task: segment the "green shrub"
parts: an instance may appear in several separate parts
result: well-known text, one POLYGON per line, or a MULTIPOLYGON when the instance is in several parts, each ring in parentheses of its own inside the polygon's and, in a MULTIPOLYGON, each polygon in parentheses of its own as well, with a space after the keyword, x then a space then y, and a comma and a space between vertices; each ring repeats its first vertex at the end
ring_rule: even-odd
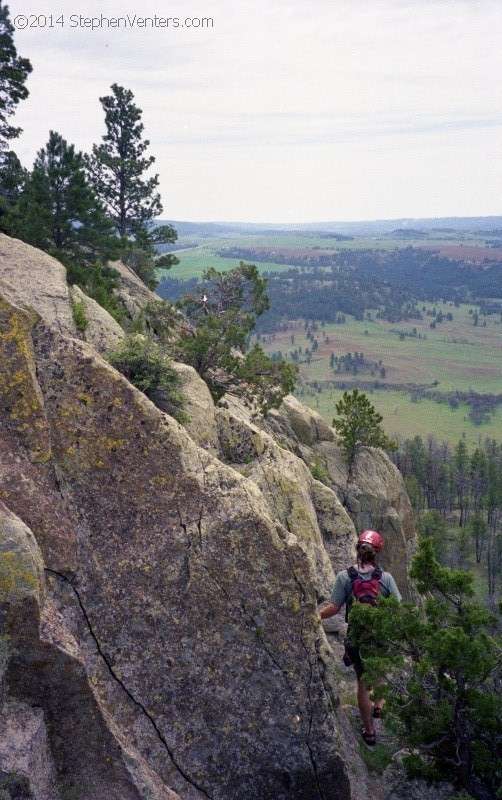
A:
POLYGON ((311 470, 312 477, 317 480, 327 485, 330 479, 328 472, 317 462, 312 465, 311 470))
POLYGON ((80 333, 84 333, 88 326, 88 320, 86 314, 86 310, 84 301, 78 301, 72 300, 72 315, 77 329, 80 333))
POLYGON ((180 378, 160 346, 152 336, 140 334, 131 334, 126 337, 106 354, 107 360, 135 386, 147 396, 151 398, 156 391, 163 390, 166 400, 172 407, 172 414, 180 423, 189 420, 183 409, 184 399, 179 389, 180 385, 180 378))
POLYGON ((120 324, 127 315, 127 310, 121 297, 115 295, 115 290, 119 287, 120 273, 110 266, 97 262, 91 266, 84 266, 76 263, 58 251, 51 251, 51 254, 63 263, 67 270, 67 280, 69 285, 76 285, 100 305, 120 324))

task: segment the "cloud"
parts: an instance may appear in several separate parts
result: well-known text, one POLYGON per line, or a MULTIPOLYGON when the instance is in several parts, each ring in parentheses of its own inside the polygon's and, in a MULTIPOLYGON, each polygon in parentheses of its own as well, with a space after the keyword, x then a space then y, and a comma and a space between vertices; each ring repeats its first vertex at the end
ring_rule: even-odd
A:
MULTIPOLYGON (((178 219, 190 211, 194 218, 259 219, 265 211, 272 222, 288 218, 294 196, 296 219, 328 218, 342 210, 341 195, 355 217, 384 216, 391 207, 397 216, 439 213, 500 213, 499 199, 492 185, 500 167, 495 163, 501 120, 497 90, 502 70, 499 42, 502 25, 502 9, 499 2, 473 3, 469 0, 318 0, 309 4, 295 0, 242 0, 237 4, 231 0, 176 0, 169 8, 169 16, 214 18, 212 29, 76 29, 71 27, 17 31, 17 50, 31 59, 35 70, 29 81, 30 98, 21 105, 16 121, 26 130, 16 149, 27 164, 46 140, 49 127, 58 130, 82 149, 88 149, 105 132, 99 99, 115 81, 131 89, 142 111, 145 128, 162 182, 161 188, 178 219), (364 180, 386 186, 379 198, 364 180), (426 172, 419 181, 413 164, 419 164, 426 172), (397 176, 410 174, 408 186, 397 176), (303 195, 294 187, 301 184, 305 189, 303 195), (337 194, 331 188, 336 178, 337 194)), ((166 15, 158 0, 122 0, 117 6, 86 0, 73 10, 67 1, 53 0, 50 10, 68 20, 71 15, 166 15)), ((40 14, 40 0, 11 0, 10 13, 40 14)))

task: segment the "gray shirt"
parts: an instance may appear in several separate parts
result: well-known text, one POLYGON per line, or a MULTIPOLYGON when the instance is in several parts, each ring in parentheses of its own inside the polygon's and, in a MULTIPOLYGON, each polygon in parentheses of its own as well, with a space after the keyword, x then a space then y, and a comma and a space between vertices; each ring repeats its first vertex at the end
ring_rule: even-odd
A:
MULTIPOLYGON (((346 601, 349 605, 353 602, 352 585, 347 570, 342 570, 336 577, 330 599, 332 603, 339 606, 343 606, 346 601)), ((387 572, 383 572, 379 581, 380 587, 380 592, 385 599, 393 594, 400 602, 401 595, 391 574, 387 572)), ((363 578, 368 577, 373 569, 373 565, 370 569, 363 572, 358 568, 359 577, 363 578)))

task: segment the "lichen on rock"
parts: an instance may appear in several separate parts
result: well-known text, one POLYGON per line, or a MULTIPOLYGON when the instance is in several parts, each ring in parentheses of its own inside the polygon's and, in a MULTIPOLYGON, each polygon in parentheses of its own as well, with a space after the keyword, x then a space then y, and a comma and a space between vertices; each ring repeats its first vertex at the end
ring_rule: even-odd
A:
MULTIPOLYGON (((216 409, 207 388, 188 366, 177 367, 186 392, 189 420, 183 427, 132 386, 99 355, 109 338, 122 335, 78 290, 67 291, 61 264, 5 237, 0 262, 2 340, 6 378, 0 384, 0 506, 1 600, 8 645, 4 650, 4 729, 32 731, 19 741, 39 741, 45 783, 38 793, 45 800, 108 798, 115 800, 202 800, 262 800, 348 800, 352 797, 333 657, 318 616, 317 602, 328 597, 335 571, 351 562, 358 526, 378 521, 393 528, 399 558, 413 539, 397 480, 391 492, 387 462, 368 452, 350 493, 332 429, 292 397, 265 418, 255 418, 234 399, 216 409), (16 271, 32 257, 38 283, 45 269, 48 288, 40 299, 24 286, 16 271), (90 324, 78 337, 71 311, 71 298, 85 304, 90 324), (315 479, 311 464, 323 463, 327 471, 326 485, 315 479), (13 714, 13 702, 24 710, 35 706, 44 712, 13 714)), ((120 274, 132 315, 152 297, 148 289, 124 267, 120 274)), ((33 765, 24 765, 27 778, 34 786, 33 765)))

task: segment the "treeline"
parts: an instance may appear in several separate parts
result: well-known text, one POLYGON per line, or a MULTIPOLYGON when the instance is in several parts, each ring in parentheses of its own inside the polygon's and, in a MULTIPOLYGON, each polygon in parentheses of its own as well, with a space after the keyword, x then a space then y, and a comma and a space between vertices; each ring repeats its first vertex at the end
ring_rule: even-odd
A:
POLYGON ((482 268, 474 266, 469 262, 454 258, 446 258, 431 250, 409 246, 404 248, 385 249, 347 249, 331 253, 324 253, 313 248, 309 251, 301 250, 293 256, 289 249, 265 250, 261 248, 226 248, 217 253, 222 257, 246 259, 259 263, 269 262, 307 268, 323 266, 330 269, 346 267, 354 271, 358 280, 363 279, 367 284, 382 283, 428 301, 440 298, 466 303, 472 296, 487 297, 500 297, 502 263, 497 260, 485 260, 482 268))
MULTIPOLYGON (((269 274, 268 292, 271 299, 271 310, 261 321, 260 330, 272 330, 281 319, 308 317, 332 323, 341 312, 362 320, 368 309, 379 309, 378 316, 391 322, 423 318, 424 310, 417 303, 442 301, 457 304, 471 302, 475 298, 500 298, 502 266, 499 262, 490 262, 479 268, 459 260, 441 257, 432 251, 408 247, 391 250, 346 250, 333 253, 299 250, 296 256, 289 250, 284 252, 249 248, 229 248, 219 252, 220 256, 247 259, 257 263, 270 261, 282 264, 294 264, 294 268, 285 272, 269 274)), ((500 313, 502 307, 500 303, 484 302, 481 313, 500 313)), ((439 323, 443 320, 440 315, 430 323, 439 323)))
POLYGON ((453 449, 445 442, 440 443, 431 435, 424 441, 419 435, 411 439, 396 438, 398 449, 390 455, 403 476, 410 500, 415 511, 422 514, 419 520, 419 530, 434 539, 438 556, 444 558, 447 551, 447 522, 453 522, 459 529, 455 548, 449 552, 461 567, 467 566, 472 558, 487 566, 489 597, 494 599, 502 568, 502 445, 490 439, 469 451, 465 442, 461 439, 453 449))
MULTIPOLYGON (((308 269, 296 267, 281 273, 265 273, 267 280, 267 292, 270 299, 270 308, 259 321, 257 331, 263 334, 279 330, 289 320, 308 319, 322 323, 343 324, 348 314, 358 320, 371 319, 373 315, 393 323, 406 322, 430 317, 430 327, 435 328, 443 322, 454 318, 455 308, 462 302, 473 301, 475 295, 473 282, 470 288, 460 285, 448 287, 441 284, 435 290, 425 281, 423 286, 419 280, 416 290, 403 279, 402 285, 395 285, 384 277, 375 263, 372 270, 366 267, 362 272, 352 265, 332 265, 321 267, 316 264, 308 269), (450 302, 453 310, 445 312, 437 308, 425 308, 423 302, 450 302)), ((157 290, 162 297, 172 301, 178 299, 192 282, 178 281, 167 276, 162 278, 157 290)), ((502 312, 502 303, 496 300, 480 301, 479 310, 472 314, 474 326, 483 325, 485 316, 502 312)), ((396 330, 396 334, 402 338, 415 335, 423 339, 424 334, 396 330)), ((500 286, 491 286, 493 298, 500 296, 500 286)), ((461 267, 461 275, 477 272, 461 267)), ((441 272, 442 264, 435 263, 434 270, 441 272)), ((395 259, 400 258, 399 251, 392 251, 395 259)), ((424 252, 416 250, 420 258, 425 258, 424 252)), ((380 254, 374 250, 375 259, 380 260, 380 254)), ((343 258, 346 254, 340 254, 337 258, 343 258)), ((250 256, 254 252, 245 250, 250 256)))
POLYGON ((423 388, 419 388, 411 392, 411 401, 418 402, 421 398, 433 400, 438 403, 447 403, 454 410, 462 403, 470 406, 469 417, 474 424, 479 425, 489 421, 491 415, 498 407, 502 402, 502 394, 494 394, 492 393, 480 394, 471 390, 467 392, 455 391, 444 393, 423 388))

